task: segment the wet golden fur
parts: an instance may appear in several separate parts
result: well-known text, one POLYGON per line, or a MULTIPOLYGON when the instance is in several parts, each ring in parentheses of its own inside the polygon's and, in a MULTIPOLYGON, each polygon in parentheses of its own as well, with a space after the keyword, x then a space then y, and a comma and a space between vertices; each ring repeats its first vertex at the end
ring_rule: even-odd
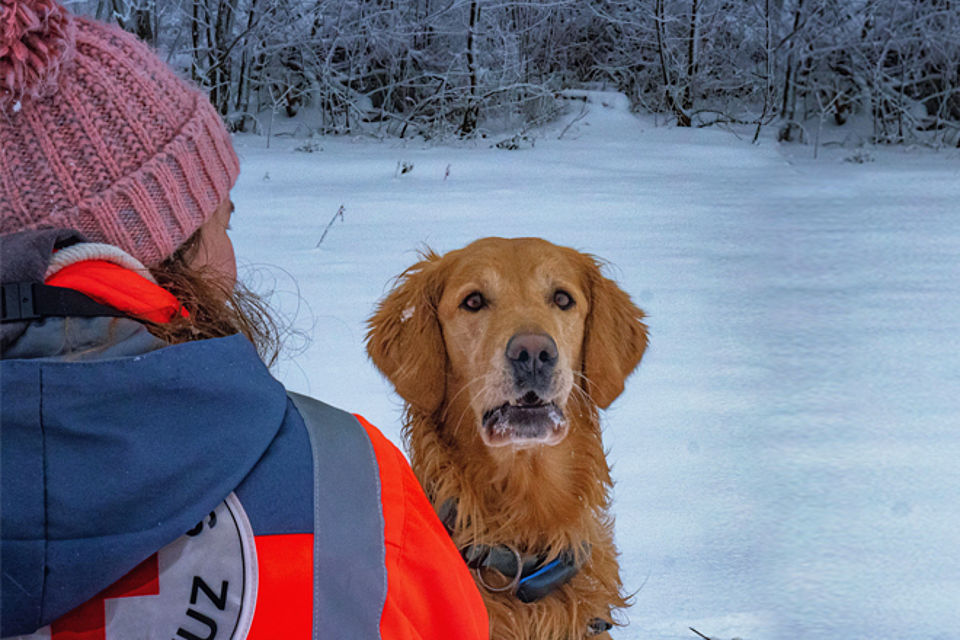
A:
POLYGON ((614 283, 602 275, 597 261, 593 257, 534 238, 507 240, 489 237, 441 257, 431 252, 402 275, 369 322, 368 353, 406 402, 405 433, 414 471, 437 509, 451 498, 459 504, 453 536, 456 546, 508 544, 521 552, 555 555, 588 544, 591 552, 580 572, 568 583, 539 602, 525 604, 509 593, 493 593, 481 588, 491 618, 491 637, 497 640, 570 640, 584 638, 588 623, 598 617, 617 623, 616 610, 628 606, 622 591, 608 505, 611 481, 601 438, 597 408, 605 408, 622 392, 624 380, 638 364, 648 341, 642 313, 614 283), (560 350, 558 379, 573 381, 560 389, 569 392, 559 400, 568 423, 567 437, 554 446, 487 446, 481 436, 480 419, 486 404, 501 402, 504 346, 518 330, 551 334, 560 350), (472 292, 482 292, 489 305, 477 314, 463 309, 461 302, 472 292), (553 297, 560 288, 576 300, 571 309, 558 308, 553 297))

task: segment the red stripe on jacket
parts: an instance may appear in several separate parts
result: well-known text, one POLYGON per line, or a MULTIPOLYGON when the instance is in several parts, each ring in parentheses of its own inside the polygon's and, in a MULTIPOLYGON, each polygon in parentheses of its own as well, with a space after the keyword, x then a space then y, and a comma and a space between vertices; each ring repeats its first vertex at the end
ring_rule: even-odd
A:
POLYGON ((279 534, 255 536, 258 571, 257 600, 251 627, 246 640, 310 639, 312 631, 313 595, 313 534, 279 534))

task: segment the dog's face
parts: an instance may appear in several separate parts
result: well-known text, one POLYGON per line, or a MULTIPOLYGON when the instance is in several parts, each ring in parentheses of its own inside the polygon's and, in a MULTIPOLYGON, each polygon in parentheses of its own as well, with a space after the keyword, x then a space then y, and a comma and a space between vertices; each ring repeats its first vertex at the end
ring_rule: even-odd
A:
POLYGON ((469 398, 469 404, 484 443, 490 446, 509 446, 523 447, 560 442, 566 435, 568 424, 565 413, 568 398, 580 381, 581 347, 590 304, 583 272, 577 256, 545 242, 532 240, 516 241, 484 240, 472 245, 466 257, 453 260, 437 310, 450 370, 450 383, 469 398))
POLYGON ((487 238, 441 257, 431 254, 404 274, 398 287, 387 296, 370 322, 367 348, 375 364, 387 375, 403 398, 416 408, 429 414, 440 409, 457 414, 458 426, 467 414, 485 446, 522 448, 560 443, 568 433, 571 399, 578 395, 587 402, 606 408, 622 390, 624 380, 640 360, 647 343, 643 314, 616 285, 602 275, 594 258, 535 238, 508 239, 487 238))

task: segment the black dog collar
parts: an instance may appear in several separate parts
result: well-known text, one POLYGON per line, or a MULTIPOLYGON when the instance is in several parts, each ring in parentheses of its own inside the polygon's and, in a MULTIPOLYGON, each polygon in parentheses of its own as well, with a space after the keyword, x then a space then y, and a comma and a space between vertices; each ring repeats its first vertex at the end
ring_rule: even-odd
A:
MULTIPOLYGON (((493 592, 512 591, 515 596, 524 603, 531 603, 542 599, 573 578, 590 555, 590 546, 585 543, 580 563, 572 550, 565 551, 548 563, 547 556, 535 556, 531 554, 522 554, 513 547, 502 545, 469 545, 459 550, 465 561, 474 572, 479 583, 487 590, 493 592), (489 585, 482 572, 489 569, 497 571, 507 579, 503 586, 489 585)), ((438 514, 448 533, 452 536, 457 515, 457 503, 455 499, 449 499, 441 506, 438 514)), ((601 618, 594 618, 587 625, 587 636, 599 635, 612 628, 612 623, 601 618)))

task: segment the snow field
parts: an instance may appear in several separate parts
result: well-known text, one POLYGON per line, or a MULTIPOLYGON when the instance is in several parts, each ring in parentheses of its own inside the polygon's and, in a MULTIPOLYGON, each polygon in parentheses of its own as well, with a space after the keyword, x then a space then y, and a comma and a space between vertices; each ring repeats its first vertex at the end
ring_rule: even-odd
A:
POLYGON ((713 638, 933 639, 954 637, 960 600, 960 324, 960 156, 956 153, 874 149, 872 164, 844 163, 851 150, 824 148, 813 162, 809 147, 781 147, 765 136, 758 146, 721 129, 662 129, 627 112, 619 95, 589 93, 588 113, 566 128, 581 107, 575 103, 567 120, 535 133, 535 145, 511 152, 489 148, 498 138, 457 146, 428 146, 411 141, 321 138, 314 154, 294 151, 305 140, 238 136, 242 173, 234 192, 233 237, 245 279, 257 289, 273 289, 272 303, 310 342, 295 340, 274 373, 290 388, 363 414, 399 444, 401 402, 366 359, 363 348, 364 322, 396 277, 428 246, 442 253, 483 236, 538 236, 601 256, 611 275, 649 315, 652 345, 624 392, 603 418, 616 486, 613 507, 626 589, 637 592, 627 627, 614 631, 617 640, 693 638, 690 626, 713 638), (316 244, 341 204, 345 211, 318 248, 316 244), (415 167, 397 176, 401 160, 415 167))

